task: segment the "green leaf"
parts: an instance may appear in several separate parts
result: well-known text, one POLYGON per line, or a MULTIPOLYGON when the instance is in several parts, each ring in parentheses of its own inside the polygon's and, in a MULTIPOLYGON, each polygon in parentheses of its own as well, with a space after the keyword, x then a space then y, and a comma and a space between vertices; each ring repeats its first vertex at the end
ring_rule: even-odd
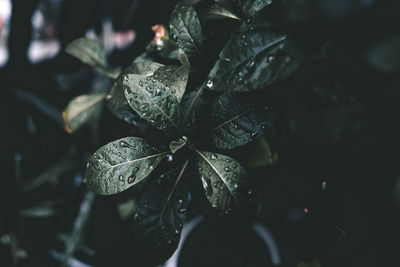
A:
POLYGON ((249 167, 264 167, 268 165, 273 165, 276 161, 277 154, 276 153, 273 155, 270 147, 267 141, 264 136, 260 135, 255 140, 250 146, 249 149, 251 153, 250 154, 246 159, 247 163, 246 165, 249 167))
POLYGON ((197 153, 196 162, 206 196, 211 205, 215 208, 222 214, 229 214, 234 206, 242 203, 247 199, 247 195, 252 191, 245 190, 248 188, 246 183, 247 175, 244 168, 235 160, 230 157, 223 155, 209 152, 205 152, 196 150, 197 153))
POLYGON ((205 101, 202 96, 203 90, 201 87, 197 91, 193 91, 185 94, 182 100, 180 107, 180 116, 181 128, 183 129, 183 133, 191 137, 195 135, 196 128, 196 122, 198 122, 199 117, 202 112, 203 105, 205 101))
POLYGON ((121 192, 138 183, 148 176, 157 166, 167 152, 161 152, 147 143, 142 139, 135 137, 127 137, 112 142, 104 146, 94 153, 89 160, 87 166, 84 181, 87 185, 89 189, 97 194, 106 195, 115 194, 121 192))
POLYGON ((183 95, 184 95, 188 79, 190 69, 190 65, 185 64, 181 66, 164 66, 157 69, 154 73, 152 77, 157 81, 168 87, 170 92, 174 93, 179 103, 181 102, 183 95))
POLYGON ((260 10, 269 5, 274 1, 270 0, 248 0, 243 4, 242 9, 243 12, 247 17, 252 16, 260 10))
POLYGON ((66 52, 75 57, 84 63, 94 67, 96 67, 103 71, 104 73, 112 78, 116 78, 118 76, 120 69, 113 69, 109 67, 106 59, 106 55, 104 50, 102 46, 96 41, 92 39, 86 38, 79 38, 70 43, 66 48, 66 52))
POLYGON ((186 217, 187 209, 189 202, 189 193, 184 183, 180 182, 188 163, 187 161, 183 166, 174 168, 153 180, 146 187, 137 204, 134 216, 133 239, 144 255, 146 259, 151 258, 153 263, 159 263, 163 262, 170 257, 177 247, 180 239, 180 234, 186 217))
POLYGON ((171 142, 169 146, 170 147, 170 151, 174 154, 186 145, 188 140, 186 136, 183 136, 181 139, 177 140, 171 142))
POLYGON ((150 76, 147 77, 133 74, 123 75, 123 84, 125 96, 132 108, 144 119, 157 128, 162 130, 169 129, 174 127, 179 130, 179 129, 176 123, 178 115, 179 102, 174 92, 163 84, 150 76))
POLYGON ((219 97, 213 102, 210 109, 212 130, 212 140, 215 146, 222 149, 232 149, 247 144, 262 132, 264 127, 272 122, 251 106, 242 104, 238 99, 228 93, 219 97))
POLYGON ((63 113, 63 118, 66 125, 65 128, 68 133, 72 133, 78 129, 86 122, 91 120, 101 109, 102 101, 106 98, 106 94, 91 94, 89 95, 83 95, 76 97, 70 101, 63 113))
POLYGON ((182 2, 178 2, 178 3, 174 10, 172 11, 170 19, 170 32, 172 37, 176 42, 181 49, 190 56, 195 54, 199 54, 202 48, 203 42, 202 31, 200 21, 196 11, 193 7, 182 2))
POLYGON ((132 109, 126 99, 123 87, 123 78, 125 74, 137 74, 141 75, 146 76, 152 75, 157 69, 164 65, 158 63, 145 61, 141 62, 134 63, 130 66, 123 70, 119 77, 115 81, 108 97, 107 96, 107 101, 108 107, 112 113, 121 119, 129 123, 138 120, 138 115, 132 112, 132 109))
POLYGON ((239 29, 230 39, 222 50, 216 63, 210 72, 207 86, 210 90, 219 91, 230 91, 243 92, 257 89, 261 89, 287 77, 295 71, 299 66, 299 55, 298 51, 288 39, 286 35, 267 25, 259 25, 258 20, 243 23, 239 29))
POLYGON ((211 19, 221 19, 230 18, 238 20, 240 20, 240 18, 231 11, 222 6, 218 4, 213 4, 206 12, 206 18, 211 19))

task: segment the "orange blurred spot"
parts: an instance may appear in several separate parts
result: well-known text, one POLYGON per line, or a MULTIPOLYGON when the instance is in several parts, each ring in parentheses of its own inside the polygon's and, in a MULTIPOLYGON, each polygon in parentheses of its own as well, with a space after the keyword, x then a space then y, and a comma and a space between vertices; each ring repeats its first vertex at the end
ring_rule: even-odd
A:
POLYGON ((67 132, 69 134, 73 133, 72 132, 72 129, 69 127, 68 122, 67 115, 66 111, 63 111, 62 115, 64 123, 65 123, 64 129, 66 133, 67 132))
POLYGON ((165 36, 166 32, 164 26, 161 24, 157 24, 152 26, 152 29, 155 33, 154 41, 157 43, 161 41, 161 39, 165 36))

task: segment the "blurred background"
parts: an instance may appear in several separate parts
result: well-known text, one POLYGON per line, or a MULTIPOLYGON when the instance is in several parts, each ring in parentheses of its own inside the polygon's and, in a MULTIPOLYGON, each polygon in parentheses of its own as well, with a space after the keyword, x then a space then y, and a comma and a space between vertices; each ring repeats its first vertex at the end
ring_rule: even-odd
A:
MULTIPOLYGON (((293 105, 290 115, 305 114, 304 118, 294 118, 282 135, 280 143, 281 164, 275 169, 257 171, 254 175, 263 179, 262 185, 264 208, 258 219, 266 232, 258 232, 215 218, 207 222, 197 216, 206 208, 194 201, 187 225, 194 229, 183 246, 178 266, 294 266, 298 267, 379 266, 400 266, 397 254, 399 249, 400 195, 399 149, 400 97, 400 5, 397 1, 351 0, 287 0, 288 20, 308 29, 299 33, 312 36, 318 27, 326 27, 329 38, 321 37, 320 42, 329 46, 332 42, 344 51, 329 68, 312 70, 321 77, 319 86, 295 95, 298 106, 293 105), (352 98, 331 80, 345 81, 359 101, 339 102, 352 98), (318 113, 309 113, 308 106, 318 113), (319 113, 321 106, 328 109, 319 113)), ((0 0, 0 123, 1 127, 0 178, 0 266, 50 267, 55 266, 147 266, 135 260, 135 252, 130 249, 128 231, 134 205, 126 194, 109 197, 96 197, 82 186, 83 171, 88 157, 101 144, 129 135, 144 135, 147 131, 139 125, 133 126, 116 119, 106 109, 102 117, 72 136, 64 131, 62 111, 72 97, 89 92, 104 92, 112 85, 109 79, 65 53, 64 48, 73 40, 85 36, 98 40, 104 47, 112 66, 127 67, 143 51, 154 36, 150 26, 161 23, 166 25, 176 1, 168 0, 0 0)), ((274 100, 288 99, 290 90, 283 90, 271 95, 274 100)), ((171 262, 161 266, 173 267, 171 262)), ((324 57, 323 52, 314 57, 324 57)))

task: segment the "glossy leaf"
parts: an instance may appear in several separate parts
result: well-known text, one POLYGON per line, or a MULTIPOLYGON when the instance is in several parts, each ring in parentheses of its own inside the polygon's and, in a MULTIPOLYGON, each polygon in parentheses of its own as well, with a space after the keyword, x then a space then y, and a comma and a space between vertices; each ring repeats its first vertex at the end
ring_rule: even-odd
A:
POLYGON ((186 136, 182 137, 182 138, 171 142, 169 146, 170 148, 170 150, 173 154, 180 150, 182 148, 187 144, 187 140, 188 140, 186 136))
POLYGON ((186 217, 186 213, 189 202, 189 193, 184 183, 179 181, 184 173, 187 163, 182 166, 172 169, 151 181, 148 185, 138 201, 134 216, 133 239, 145 256, 151 256, 151 261, 158 263, 165 261, 176 249, 180 239, 180 234, 186 217))
POLYGON ((91 94, 89 95, 82 95, 75 98, 70 101, 63 113, 63 117, 65 124, 65 129, 68 133, 72 133, 78 129, 86 122, 91 120, 100 110, 102 103, 106 96, 106 94, 91 94))
POLYGON ((149 76, 147 77, 133 74, 123 75, 123 84, 125 96, 131 106, 141 117, 149 122, 155 127, 162 130, 169 129, 174 127, 178 129, 176 123, 178 115, 178 107, 179 105, 178 100, 174 92, 160 82, 149 76))
POLYGON ((87 38, 79 38, 70 43, 66 48, 66 52, 75 57, 84 63, 97 68, 101 69, 104 73, 113 78, 117 77, 119 73, 119 70, 113 69, 109 67, 106 59, 106 55, 104 50, 102 46, 95 40, 87 38))
POLYGON ((147 143, 142 139, 135 137, 127 137, 112 142, 104 146, 94 153, 89 160, 87 166, 84 181, 87 185, 89 189, 97 194, 106 195, 115 194, 123 191, 145 179, 157 166, 167 152, 161 152, 147 143))
POLYGON ((115 81, 108 97, 107 96, 107 101, 108 107, 114 115, 123 120, 129 123, 136 122, 140 117, 132 111, 132 109, 126 99, 123 87, 123 78, 125 74, 136 74, 146 76, 152 75, 157 69, 164 65, 153 62, 145 61, 135 63, 123 70, 119 77, 115 81))
POLYGON ((240 20, 240 17, 239 17, 229 10, 222 6, 218 4, 213 4, 206 12, 206 18, 211 19, 222 19, 229 18, 233 19, 240 20))
POLYGON ((179 103, 180 102, 184 94, 187 84, 190 67, 191 66, 186 64, 181 66, 164 66, 157 69, 151 77, 158 81, 169 88, 170 92, 174 93, 179 103))
POLYGON ((193 136, 194 135, 196 123, 201 113, 201 110, 203 106, 204 101, 202 95, 204 89, 200 88, 195 91, 190 92, 185 94, 182 100, 180 107, 180 117, 181 127, 183 130, 183 132, 189 136, 193 136))
POLYGON ((227 95, 223 95, 219 97, 212 103, 210 112, 211 114, 212 136, 212 140, 215 146, 222 149, 232 149, 247 144, 262 132, 264 126, 271 122, 253 107, 246 105, 240 103, 238 99, 229 94, 227 95))
POLYGON ((243 4, 242 9, 243 13, 247 16, 251 16, 263 8, 271 4, 272 4, 272 0, 248 0, 243 4))
POLYGON ((196 162, 206 196, 211 205, 215 208, 222 214, 229 214, 234 206, 240 204, 247 199, 248 191, 244 190, 247 189, 246 180, 247 176, 244 168, 235 160, 227 156, 215 153, 199 151, 197 150, 196 162))
POLYGON ((295 71, 299 67, 298 53, 297 49, 288 40, 287 36, 268 25, 258 25, 258 20, 247 23, 243 23, 238 31, 230 39, 222 50, 216 63, 210 72, 206 87, 215 91, 230 91, 243 92, 263 88, 287 77, 295 71))
POLYGON ((190 56, 195 54, 199 54, 202 48, 203 42, 202 31, 200 21, 198 17, 197 13, 193 7, 182 2, 178 2, 175 8, 171 14, 170 21, 170 32, 173 40, 175 40, 179 47, 186 53, 190 56))

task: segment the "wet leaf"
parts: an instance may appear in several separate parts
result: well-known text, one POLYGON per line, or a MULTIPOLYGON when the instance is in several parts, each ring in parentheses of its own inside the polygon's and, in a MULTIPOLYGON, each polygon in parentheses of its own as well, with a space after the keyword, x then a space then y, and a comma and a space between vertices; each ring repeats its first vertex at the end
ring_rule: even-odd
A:
POLYGON ((183 130, 183 132, 189 136, 193 136, 194 135, 196 123, 201 113, 204 101, 202 95, 204 89, 200 88, 195 91, 190 92, 185 94, 182 100, 180 107, 180 117, 181 127, 183 130))
POLYGON ((123 88, 123 78, 125 74, 136 74, 146 76, 152 75, 157 69, 164 65, 154 62, 145 61, 141 62, 134 63, 130 66, 123 70, 119 77, 115 81, 113 86, 110 91, 109 97, 107 97, 107 101, 108 107, 112 113, 121 119, 129 123, 136 122, 141 118, 131 110, 132 109, 126 99, 125 94, 123 88))
POLYGON ((68 133, 72 133, 78 129, 86 122, 91 120, 101 109, 102 101, 106 98, 106 94, 91 94, 89 95, 82 95, 75 98, 70 101, 63 113, 63 117, 65 124, 65 129, 68 133))
POLYGON ((233 19, 240 20, 240 17, 239 17, 229 10, 218 4, 213 4, 206 12, 206 18, 211 19, 224 19, 229 18, 233 19))
POLYGON ((118 76, 120 69, 113 69, 109 67, 106 59, 106 55, 104 50, 102 46, 95 40, 87 38, 79 38, 70 43, 66 48, 66 52, 75 57, 84 63, 94 67, 96 67, 103 71, 105 74, 115 79, 118 76))
POLYGON ((175 95, 179 103, 180 102, 184 94, 187 84, 190 67, 191 66, 187 64, 180 66, 164 66, 157 69, 151 77, 158 81, 170 89, 168 90, 175 95))
POLYGON ((229 214, 233 208, 248 199, 248 192, 252 192, 245 190, 248 188, 246 182, 247 176, 244 168, 235 160, 227 156, 215 153, 199 151, 197 150, 196 162, 206 196, 211 205, 215 208, 222 214, 229 214))
POLYGON ((179 243, 182 227, 186 217, 186 213, 189 202, 189 193, 184 183, 179 182, 187 166, 187 161, 183 166, 177 167, 172 169, 166 173, 156 178, 149 183, 139 200, 134 215, 134 224, 133 233, 135 242, 144 254, 148 253, 152 256, 152 261, 159 263, 164 261, 171 256, 179 243))
POLYGON ((254 107, 240 103, 238 99, 229 94, 227 95, 223 95, 217 98, 212 104, 210 109, 212 130, 211 133, 212 140, 215 146, 222 149, 232 149, 246 144, 251 141, 263 131, 263 127, 272 123, 270 119, 269 120, 254 108, 254 107))
POLYGON ((161 152, 147 143, 142 139, 135 137, 127 137, 112 142, 104 146, 94 153, 89 160, 87 166, 84 181, 87 185, 89 189, 97 194, 104 195, 116 194, 123 191, 145 179, 157 166, 167 152, 161 152))
POLYGON ((284 79, 294 72, 299 67, 300 61, 299 62, 300 54, 291 41, 289 41, 287 36, 266 23, 258 25, 258 20, 243 23, 239 29, 230 39, 222 50, 216 63, 209 74, 209 78, 205 87, 215 91, 231 91, 242 92, 265 88, 277 81, 284 79))
POLYGON ((170 21, 170 32, 173 40, 175 40, 179 47, 186 53, 190 56, 195 54, 199 54, 202 48, 203 42, 201 25, 197 13, 193 7, 182 2, 178 2, 175 8, 171 14, 170 21))
POLYGON ((187 137, 183 136, 185 137, 180 138, 182 139, 176 140, 171 142, 169 146, 170 147, 170 151, 174 154, 175 153, 185 146, 187 143, 187 137))
POLYGON ((252 16, 260 10, 265 7, 271 4, 272 4, 272 0, 248 0, 243 4, 242 9, 243 13, 248 17, 248 16, 252 16))
POLYGON ((155 127, 162 130, 173 128, 179 129, 176 123, 178 115, 178 107, 179 105, 178 100, 174 92, 163 84, 150 76, 147 77, 133 74, 123 75, 123 85, 125 96, 131 106, 142 118, 146 120, 155 127))

